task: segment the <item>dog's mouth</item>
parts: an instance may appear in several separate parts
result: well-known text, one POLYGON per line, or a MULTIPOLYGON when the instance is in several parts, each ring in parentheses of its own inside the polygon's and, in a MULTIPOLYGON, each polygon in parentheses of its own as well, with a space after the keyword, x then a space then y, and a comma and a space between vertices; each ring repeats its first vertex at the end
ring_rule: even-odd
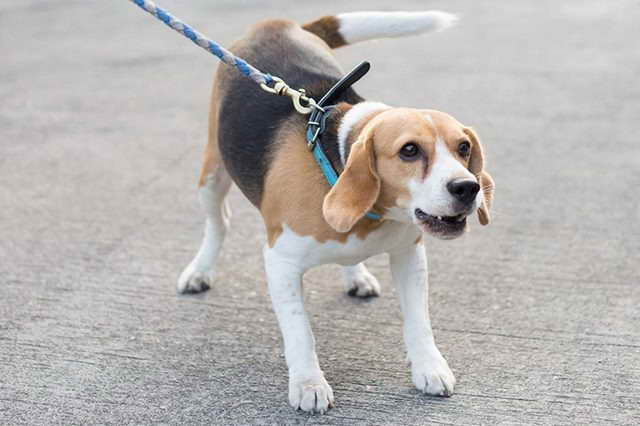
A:
POLYGON ((416 218, 422 231, 444 239, 449 239, 454 238, 462 234, 466 227, 468 213, 462 213, 452 216, 439 216, 431 215, 418 208, 414 212, 416 218))

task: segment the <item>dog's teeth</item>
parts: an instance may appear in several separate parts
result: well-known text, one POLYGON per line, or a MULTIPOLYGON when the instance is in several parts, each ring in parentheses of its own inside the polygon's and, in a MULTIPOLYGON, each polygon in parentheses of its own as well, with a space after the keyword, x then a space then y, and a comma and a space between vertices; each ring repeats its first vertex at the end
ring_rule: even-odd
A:
POLYGON ((462 222, 465 218, 466 217, 462 215, 458 217, 457 222, 462 222))
POLYGON ((443 220, 443 217, 441 216, 437 216, 438 221, 439 220, 443 220))

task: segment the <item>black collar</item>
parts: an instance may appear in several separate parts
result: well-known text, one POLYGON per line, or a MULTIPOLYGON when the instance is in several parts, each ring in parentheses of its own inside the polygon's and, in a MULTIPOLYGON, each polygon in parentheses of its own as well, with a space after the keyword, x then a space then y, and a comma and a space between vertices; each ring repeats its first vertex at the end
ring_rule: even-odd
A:
POLYGON ((326 127, 326 120, 332 108, 330 105, 336 98, 360 79, 370 70, 370 62, 364 61, 357 66, 328 90, 320 100, 316 102, 317 107, 311 112, 307 125, 307 142, 310 149, 313 149, 315 144, 320 138, 326 127))

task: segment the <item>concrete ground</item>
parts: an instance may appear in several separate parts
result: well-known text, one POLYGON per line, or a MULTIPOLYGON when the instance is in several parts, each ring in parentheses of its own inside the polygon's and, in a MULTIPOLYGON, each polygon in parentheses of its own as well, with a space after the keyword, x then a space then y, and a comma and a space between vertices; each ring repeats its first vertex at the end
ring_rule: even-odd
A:
POLYGON ((564 1, 475 2, 462 0, 313 2, 236 0, 162 1, 164 6, 226 46, 257 19, 285 16, 303 22, 324 14, 353 10, 446 10, 461 14, 459 27, 432 36, 374 42, 345 48, 336 53, 345 68, 370 59, 374 69, 357 87, 368 100, 445 110, 476 129, 483 140, 497 187, 493 224, 452 242, 427 240, 431 272, 431 307, 436 340, 459 380, 454 397, 446 399, 425 397, 413 389, 404 356, 400 314, 384 255, 367 262, 383 284, 383 297, 364 302, 344 295, 338 267, 321 267, 306 276, 305 295, 316 335, 321 365, 336 394, 336 407, 323 417, 295 413, 287 404, 287 379, 281 339, 267 293, 261 254, 265 234, 258 213, 234 190, 232 231, 222 254, 215 287, 201 296, 176 296, 175 279, 197 249, 204 224, 194 189, 206 136, 207 102, 215 60, 127 2, 3 0, 0 13, 0 424, 509 424, 638 424, 640 420, 640 155, 639 10, 637 1, 568 0, 564 1))

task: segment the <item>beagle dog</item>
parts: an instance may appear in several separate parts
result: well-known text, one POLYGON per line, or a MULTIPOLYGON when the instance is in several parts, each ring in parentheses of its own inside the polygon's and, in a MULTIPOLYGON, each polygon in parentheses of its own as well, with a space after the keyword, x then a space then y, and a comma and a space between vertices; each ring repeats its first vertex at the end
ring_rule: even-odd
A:
MULTIPOLYGON (((199 251, 177 281, 180 294, 206 291, 213 284, 215 264, 229 225, 230 211, 225 197, 234 182, 263 216, 267 234, 264 256, 269 291, 283 337, 289 376, 289 402, 295 409, 322 414, 335 403, 332 389, 325 379, 316 354, 313 333, 303 304, 302 277, 306 270, 326 263, 342 264, 348 294, 359 297, 378 296, 380 284, 361 262, 379 253, 389 253, 393 281, 399 295, 404 319, 404 336, 414 385, 428 395, 451 396, 456 381, 434 341, 428 310, 427 262, 423 243, 430 236, 451 240, 468 230, 467 218, 476 211, 482 224, 487 225, 494 183, 484 168, 483 148, 475 132, 444 112, 428 109, 399 108, 364 100, 351 87, 339 94, 327 119, 322 141, 324 153, 339 176, 332 187, 314 160, 305 140, 306 118, 295 111, 289 99, 268 94, 230 67, 220 67, 216 73, 210 104, 209 137, 199 182, 200 200, 206 214, 204 237, 199 251)), ((319 99, 344 75, 330 49, 368 39, 400 36, 444 29, 455 22, 453 14, 434 12, 364 12, 325 17, 302 26, 286 20, 270 20, 257 24, 231 50, 257 67, 282 78, 292 87, 305 89, 309 97, 319 99)))

